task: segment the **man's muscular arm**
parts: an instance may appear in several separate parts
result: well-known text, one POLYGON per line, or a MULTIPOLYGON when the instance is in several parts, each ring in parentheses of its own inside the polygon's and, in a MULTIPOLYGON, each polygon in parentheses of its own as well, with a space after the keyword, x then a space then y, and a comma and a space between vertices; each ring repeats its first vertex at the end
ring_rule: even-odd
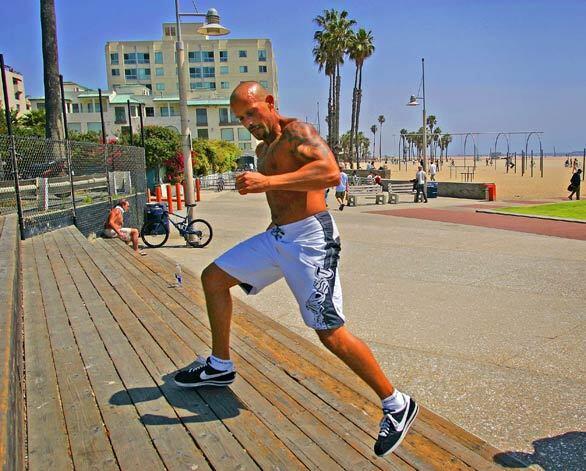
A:
POLYGON ((302 165, 298 170, 283 174, 267 176, 255 173, 242 175, 237 183, 240 194, 263 192, 277 190, 302 191, 309 191, 323 189, 336 185, 339 181, 339 170, 333 155, 329 148, 313 127, 307 123, 293 122, 285 128, 281 137, 288 145, 292 158, 300 161, 302 165))

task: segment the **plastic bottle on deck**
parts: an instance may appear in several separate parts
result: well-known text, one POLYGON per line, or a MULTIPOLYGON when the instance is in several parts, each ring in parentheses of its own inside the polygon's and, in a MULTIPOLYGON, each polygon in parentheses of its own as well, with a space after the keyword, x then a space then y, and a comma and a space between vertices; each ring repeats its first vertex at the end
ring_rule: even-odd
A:
POLYGON ((177 284, 177 287, 181 287, 182 285, 182 273, 181 266, 178 262, 176 265, 175 272, 175 276, 177 284))

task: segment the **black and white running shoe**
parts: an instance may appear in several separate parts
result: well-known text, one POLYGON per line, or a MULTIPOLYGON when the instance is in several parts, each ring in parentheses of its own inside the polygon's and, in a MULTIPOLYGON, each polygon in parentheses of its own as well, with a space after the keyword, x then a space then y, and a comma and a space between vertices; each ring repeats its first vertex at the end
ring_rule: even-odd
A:
POLYGON ((213 368, 210 364, 209 358, 207 358, 203 364, 198 364, 195 366, 181 371, 176 374, 174 378, 175 384, 181 387, 194 388, 205 386, 227 386, 234 382, 236 373, 234 370, 226 371, 220 371, 213 368))
POLYGON ((382 457, 394 451, 400 444, 404 438, 413 422, 418 412, 418 406, 416 402, 407 395, 403 394, 406 401, 406 407, 400 411, 392 413, 392 412, 383 408, 383 417, 380 424, 380 431, 374 449, 376 455, 382 457))

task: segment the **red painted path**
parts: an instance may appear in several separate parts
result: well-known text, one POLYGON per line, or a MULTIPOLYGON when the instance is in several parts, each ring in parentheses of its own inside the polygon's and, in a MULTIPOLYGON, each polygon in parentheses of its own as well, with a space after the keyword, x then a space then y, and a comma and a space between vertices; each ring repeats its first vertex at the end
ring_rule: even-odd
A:
POLYGON ((385 211, 373 211, 369 213, 387 216, 403 217, 476 226, 544 235, 579 240, 586 240, 586 224, 512 216, 481 213, 464 209, 457 209, 463 207, 454 207, 454 209, 429 209, 425 208, 389 210, 385 211))

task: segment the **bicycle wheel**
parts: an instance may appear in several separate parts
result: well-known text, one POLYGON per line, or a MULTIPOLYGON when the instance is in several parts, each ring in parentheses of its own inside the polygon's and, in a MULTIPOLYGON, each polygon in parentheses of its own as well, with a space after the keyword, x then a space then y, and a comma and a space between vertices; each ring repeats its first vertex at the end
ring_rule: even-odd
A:
POLYGON ((148 222, 143 225, 141 232, 141 237, 143 241, 147 246, 152 248, 156 248, 160 247, 165 244, 169 236, 169 228, 164 224, 160 222, 148 222))
POLYGON ((212 239, 213 232, 211 227, 209 223, 202 219, 194 219, 189 225, 187 229, 184 234, 187 243, 193 247, 202 248, 209 244, 212 239))

